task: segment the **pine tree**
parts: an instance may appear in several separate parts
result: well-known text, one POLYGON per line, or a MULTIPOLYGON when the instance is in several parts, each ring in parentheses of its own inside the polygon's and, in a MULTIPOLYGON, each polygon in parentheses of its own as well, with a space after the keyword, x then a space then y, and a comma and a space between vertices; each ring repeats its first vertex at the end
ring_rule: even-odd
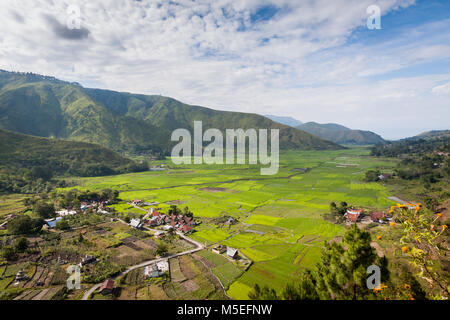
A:
POLYGON ((317 292, 316 287, 317 282, 313 274, 310 270, 306 270, 301 273, 299 277, 299 282, 296 284, 288 283, 282 293, 283 299, 288 300, 318 300, 319 296, 317 292))
POLYGON ((317 264, 317 292, 321 299, 334 299, 345 300, 349 299, 356 300, 371 299, 375 298, 373 291, 367 288, 367 279, 369 275, 365 272, 370 265, 376 265, 380 267, 381 271, 381 281, 384 282, 388 280, 389 274, 387 268, 387 259, 378 257, 370 244, 371 238, 369 233, 360 229, 354 224, 348 232, 344 236, 342 243, 325 244, 325 248, 323 249, 321 262, 317 264))

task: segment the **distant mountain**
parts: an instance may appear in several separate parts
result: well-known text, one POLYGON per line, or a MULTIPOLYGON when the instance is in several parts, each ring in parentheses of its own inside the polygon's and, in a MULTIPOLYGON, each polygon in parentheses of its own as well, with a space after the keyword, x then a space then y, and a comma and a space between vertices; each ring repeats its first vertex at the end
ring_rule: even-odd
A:
POLYGON ((433 130, 431 131, 425 132, 413 137, 409 138, 410 139, 430 139, 446 137, 450 137, 450 130, 433 130))
POLYGON ((280 149, 336 149, 341 147, 331 142, 323 140, 303 131, 280 124, 259 115, 244 113, 219 111, 197 106, 188 105, 167 97, 124 93, 106 90, 82 88, 79 84, 61 81, 54 78, 31 74, 15 73, 0 71, 0 128, 41 137, 53 137, 95 143, 119 152, 141 153, 154 152, 169 153, 173 144, 170 140, 172 130, 179 128, 192 129, 194 120, 203 120, 203 130, 214 128, 221 130, 237 128, 247 129, 252 128, 280 129, 280 149))
POLYGON ((66 174, 82 176, 93 176, 133 171, 138 165, 133 161, 122 156, 115 152, 100 146, 87 143, 45 138, 31 136, 0 129, 0 167, 3 171, 10 172, 16 171, 21 168, 25 169, 42 168, 49 168, 54 174, 66 174))
POLYGON ((367 145, 372 144, 385 143, 385 140, 380 136, 370 131, 354 130, 338 124, 331 123, 325 124, 321 124, 314 122, 308 122, 296 127, 297 128, 319 137, 323 139, 331 141, 340 144, 344 144, 367 145))
POLYGON ((266 115, 263 115, 267 118, 268 118, 273 121, 289 126, 294 127, 294 128, 304 123, 291 117, 285 116, 266 115))

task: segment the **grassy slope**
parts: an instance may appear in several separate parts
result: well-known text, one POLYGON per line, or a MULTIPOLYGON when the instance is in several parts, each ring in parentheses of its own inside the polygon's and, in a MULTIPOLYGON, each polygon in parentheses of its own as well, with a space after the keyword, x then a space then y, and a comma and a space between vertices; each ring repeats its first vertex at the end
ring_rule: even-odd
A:
POLYGON ((83 89, 95 101, 106 106, 110 109, 128 116, 143 119, 148 123, 171 130, 179 128, 193 129, 193 124, 194 120, 203 121, 203 130, 210 128, 216 128, 222 131, 233 128, 240 128, 244 129, 253 128, 280 129, 280 147, 286 149, 339 149, 340 147, 334 144, 311 135, 303 131, 292 128, 275 122, 262 116, 254 114, 234 112, 219 111, 203 107, 187 105, 170 98, 159 96, 148 96, 114 92, 106 90, 92 89, 83 89))
POLYGON ((55 137, 98 144, 119 151, 159 150, 168 141, 168 133, 156 128, 150 124, 135 118, 124 116, 119 113, 112 111, 90 99, 83 91, 81 87, 61 81, 21 76, 8 73, 0 72, 0 128, 43 137, 55 137))
POLYGON ((117 169, 129 165, 132 161, 123 157, 117 153, 97 145, 86 143, 36 137, 12 132, 0 129, 0 167, 12 168, 13 169, 18 167, 31 168, 37 166, 47 166, 52 165, 56 173, 60 173, 71 166, 77 166, 104 163, 112 169, 117 169))

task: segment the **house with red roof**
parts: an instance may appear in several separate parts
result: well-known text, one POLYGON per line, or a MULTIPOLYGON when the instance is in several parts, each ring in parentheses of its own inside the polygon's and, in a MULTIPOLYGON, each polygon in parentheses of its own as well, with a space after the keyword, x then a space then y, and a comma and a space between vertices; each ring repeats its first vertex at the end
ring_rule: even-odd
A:
POLYGON ((352 222, 356 222, 358 221, 361 214, 362 214, 363 210, 352 209, 348 209, 346 213, 345 212, 344 217, 346 217, 347 221, 352 222))
POLYGON ((386 216, 385 212, 373 211, 370 215, 371 220, 374 222, 382 222, 384 218, 387 218, 387 214, 386 216))
POLYGON ((101 285, 99 289, 99 292, 103 295, 107 295, 112 293, 115 287, 114 285, 114 281, 111 279, 106 279, 101 285))
POLYGON ((178 230, 184 233, 185 234, 190 233, 194 230, 193 229, 192 227, 187 225, 182 225, 184 226, 181 226, 178 230))

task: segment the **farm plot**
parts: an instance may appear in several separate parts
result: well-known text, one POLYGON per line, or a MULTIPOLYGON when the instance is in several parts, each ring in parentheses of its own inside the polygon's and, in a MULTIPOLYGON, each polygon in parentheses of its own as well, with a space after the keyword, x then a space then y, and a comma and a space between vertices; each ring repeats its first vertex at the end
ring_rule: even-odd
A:
POLYGON ((208 250, 203 250, 197 253, 197 254, 205 260, 205 263, 218 278, 226 290, 230 285, 233 282, 245 271, 238 267, 233 263, 226 258, 221 255, 212 252, 208 250))
MULTIPOLYGON (((235 265, 215 254, 208 254, 206 250, 197 253, 201 260, 185 256, 171 260, 171 281, 163 284, 148 286, 148 290, 137 287, 133 289, 133 296, 178 299, 213 298, 214 278, 209 279, 207 275, 213 276, 209 270, 228 288, 228 293, 231 297, 244 299, 255 283, 272 287, 279 290, 301 270, 306 267, 313 267, 320 257, 322 243, 342 234, 345 228, 322 220, 322 214, 329 212, 329 202, 345 201, 350 205, 366 209, 384 209, 391 204, 388 190, 381 184, 367 183, 363 181, 365 171, 377 167, 392 168, 396 162, 377 159, 368 156, 368 151, 362 148, 331 151, 289 151, 281 154, 279 174, 268 177, 260 177, 258 166, 229 166, 225 165, 199 166, 190 165, 176 166, 169 163, 170 169, 166 172, 142 172, 109 177, 76 179, 79 189, 99 190, 106 188, 119 190, 121 199, 125 201, 136 199, 160 202, 161 212, 167 212, 170 203, 178 203, 182 206, 188 206, 195 216, 204 218, 191 237, 195 240, 207 245, 219 243, 236 248, 255 263, 243 274, 235 265), (232 216, 238 221, 236 225, 221 227, 215 224, 215 217, 232 216)), ((127 226, 111 222, 105 234, 93 239, 97 246, 115 254, 115 258, 138 257, 136 252, 142 252, 124 244, 130 232, 127 226)), ((122 203, 116 209, 136 211, 127 204, 122 203)), ((141 242, 131 241, 138 247, 144 248, 141 242)), ((155 246, 149 244, 148 250, 154 250, 155 246)), ((139 211, 140 216, 146 212, 139 211)))

